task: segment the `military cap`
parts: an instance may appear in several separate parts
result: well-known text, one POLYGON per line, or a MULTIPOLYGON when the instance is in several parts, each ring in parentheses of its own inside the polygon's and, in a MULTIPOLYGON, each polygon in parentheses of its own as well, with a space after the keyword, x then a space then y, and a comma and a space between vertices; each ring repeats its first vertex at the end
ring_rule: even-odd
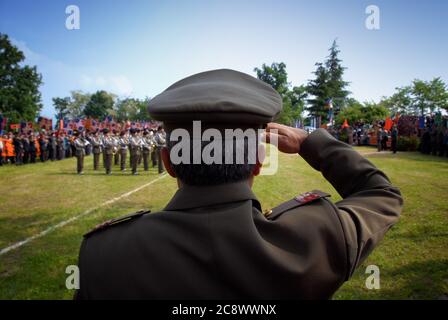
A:
POLYGON ((108 128, 104 128, 103 131, 103 133, 108 133, 109 131, 109 129, 108 128))
POLYGON ((169 128, 171 124, 190 123, 195 120, 199 120, 204 123, 211 123, 221 126, 228 126, 251 125, 259 126, 273 121, 282 109, 282 100, 280 96, 271 86, 256 78, 241 72, 227 69, 222 69, 203 72, 190 76, 173 84, 160 94, 155 97, 149 102, 148 109, 151 118, 163 122, 169 128))
POLYGON ((79 136, 80 132, 76 130, 74 130, 73 133, 74 136, 79 136))

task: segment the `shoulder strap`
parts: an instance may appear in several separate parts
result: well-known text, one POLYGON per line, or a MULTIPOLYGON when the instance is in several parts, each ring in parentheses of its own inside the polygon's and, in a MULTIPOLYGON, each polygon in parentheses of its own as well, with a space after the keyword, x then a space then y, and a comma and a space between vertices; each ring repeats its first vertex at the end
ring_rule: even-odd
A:
POLYGON ((109 220, 106 221, 98 225, 90 231, 85 234, 84 235, 85 238, 99 231, 106 229, 111 226, 140 217, 146 214, 151 212, 151 210, 141 210, 134 213, 129 214, 121 217, 109 220))
POLYGON ((315 201, 319 199, 327 197, 331 197, 331 195, 327 193, 317 190, 312 191, 303 193, 286 202, 283 203, 278 206, 264 212, 265 217, 270 220, 274 220, 275 219, 285 212, 290 210, 304 205, 315 201))

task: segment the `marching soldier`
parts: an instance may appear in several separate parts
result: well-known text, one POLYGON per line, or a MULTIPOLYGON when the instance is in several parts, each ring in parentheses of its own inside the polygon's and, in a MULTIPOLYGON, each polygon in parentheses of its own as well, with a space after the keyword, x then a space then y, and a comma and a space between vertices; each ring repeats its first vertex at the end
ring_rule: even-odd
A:
POLYGON ((142 144, 142 153, 144 168, 145 171, 149 171, 149 157, 151 152, 152 146, 152 140, 147 130, 146 129, 143 133, 142 144))
POLYGON ((47 161, 48 151, 47 149, 48 141, 45 134, 43 132, 39 134, 39 139, 40 157, 41 162, 43 162, 47 161))
POLYGON ((162 148, 166 146, 166 136, 164 130, 162 126, 159 126, 155 135, 156 150, 158 166, 158 172, 159 174, 163 173, 164 169, 164 168, 161 157, 161 152, 162 148))
POLYGON ((57 140, 55 132, 51 132, 51 133, 48 144, 49 154, 49 158, 51 161, 55 161, 56 160, 57 146, 57 140))
POLYGON ((36 156, 37 152, 36 145, 36 140, 33 132, 30 133, 29 142, 29 151, 30 163, 35 163, 36 161, 36 156))
POLYGON ((138 175, 137 170, 139 159, 141 155, 142 143, 141 139, 138 135, 138 129, 131 128, 133 129, 130 130, 131 136, 129 140, 130 152, 130 158, 132 170, 132 175, 138 175))
MULTIPOLYGON (((284 153, 299 155, 332 184, 344 200, 333 203, 329 194, 317 190, 303 193, 263 213, 260 202, 251 189, 260 170, 262 159, 244 160, 244 164, 230 163, 193 164, 187 159, 181 163, 172 164, 170 150, 177 142, 169 139, 167 147, 162 149, 162 157, 168 173, 177 180, 179 188, 163 211, 151 214, 143 210, 136 213, 106 222, 85 235, 79 254, 80 287, 75 296, 79 299, 306 299, 328 299, 347 281, 397 221, 401 211, 403 200, 398 189, 392 185, 387 176, 350 146, 334 138, 325 129, 319 129, 310 134, 303 130, 272 123, 282 110, 282 98, 271 86, 251 76, 231 70, 214 70, 191 76, 176 83, 150 101, 149 108, 151 118, 162 122, 170 134, 179 128, 192 133, 193 121, 199 121, 204 125, 200 131, 212 128, 219 132, 247 129, 255 130, 266 127, 265 141, 277 140, 278 149, 284 153)), ((247 145, 243 143, 241 148, 253 152, 247 145)), ((192 145, 197 138, 192 137, 188 144, 192 145)))
POLYGON ((151 141, 152 148, 151 149, 151 157, 152 167, 155 167, 157 164, 157 150, 155 140, 154 130, 152 129, 150 129, 149 133, 149 137, 151 141))
POLYGON ((103 131, 104 136, 103 139, 103 144, 105 160, 105 164, 106 174, 109 175, 111 174, 112 161, 113 155, 116 149, 115 139, 114 138, 110 136, 109 131, 106 127, 103 131))
POLYGON ((75 155, 77 159, 77 173, 80 175, 84 174, 83 173, 84 161, 85 153, 85 149, 88 144, 88 141, 87 141, 81 136, 79 131, 74 131, 75 140, 73 141, 75 149, 76 150, 75 155))
POLYGON ((65 144, 64 133, 61 131, 59 131, 57 139, 57 159, 59 160, 63 160, 65 157, 65 144))
MULTIPOLYGON (((118 147, 116 147, 114 150, 114 165, 119 165, 120 161, 120 153, 118 147)), ((116 130, 113 130, 113 134, 112 137, 115 141, 115 145, 118 146, 119 145, 119 141, 120 139, 116 130)))
POLYGON ((94 134, 91 138, 92 147, 93 157, 93 164, 94 170, 98 170, 99 169, 99 165, 100 155, 102 152, 102 142, 99 136, 99 132, 97 129, 94 134))
POLYGON ((118 142, 120 157, 120 167, 121 171, 125 171, 126 169, 127 149, 128 149, 129 141, 127 137, 126 136, 126 131, 122 131, 120 134, 119 143, 118 142))

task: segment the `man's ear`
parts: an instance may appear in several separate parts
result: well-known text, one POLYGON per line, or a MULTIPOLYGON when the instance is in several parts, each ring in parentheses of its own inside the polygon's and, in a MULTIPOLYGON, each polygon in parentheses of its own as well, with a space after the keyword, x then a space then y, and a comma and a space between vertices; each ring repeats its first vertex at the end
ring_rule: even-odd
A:
POLYGON ((257 176, 260 174, 261 170, 266 154, 266 150, 264 145, 263 144, 259 144, 258 147, 257 157, 257 161, 254 168, 253 172, 253 176, 257 176))
POLYGON ((176 178, 176 175, 172 166, 170 159, 170 154, 169 150, 165 147, 164 146, 161 150, 161 157, 166 170, 167 170, 168 174, 174 178, 176 178))

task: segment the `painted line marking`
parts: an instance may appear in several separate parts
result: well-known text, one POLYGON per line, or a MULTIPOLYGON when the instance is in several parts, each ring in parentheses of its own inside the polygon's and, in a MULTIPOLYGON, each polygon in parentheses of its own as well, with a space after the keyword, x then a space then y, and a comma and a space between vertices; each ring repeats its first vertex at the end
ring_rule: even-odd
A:
POLYGON ((16 249, 32 241, 42 237, 55 230, 60 228, 81 218, 95 211, 100 208, 111 204, 117 201, 127 197, 134 193, 139 191, 166 177, 168 175, 165 173, 153 180, 135 189, 121 195, 117 197, 104 202, 98 206, 94 208, 89 209, 78 215, 72 217, 68 219, 51 226, 39 233, 25 239, 21 241, 15 243, 5 248, 0 250, 0 257, 8 252, 16 249))

